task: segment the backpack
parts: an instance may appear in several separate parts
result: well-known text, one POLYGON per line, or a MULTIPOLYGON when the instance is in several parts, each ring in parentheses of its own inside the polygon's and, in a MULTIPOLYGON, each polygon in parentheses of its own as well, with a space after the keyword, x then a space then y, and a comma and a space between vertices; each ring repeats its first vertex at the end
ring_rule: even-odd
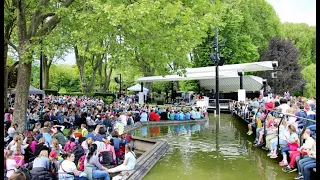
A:
POLYGON ((31 174, 28 168, 24 167, 25 166, 21 166, 17 169, 20 171, 24 173, 26 177, 27 180, 31 180, 32 178, 31 174))
POLYGON ((70 141, 66 143, 64 147, 64 151, 69 152, 71 152, 75 147, 76 149, 76 144, 74 142, 70 142, 70 141))
POLYGON ((127 120, 127 125, 131 125, 133 120, 132 117, 129 117, 127 120))
POLYGON ((87 155, 83 155, 83 157, 82 155, 78 162, 77 167, 78 171, 84 171, 84 163, 86 156, 87 155))
POLYGON ((100 163, 103 164, 110 165, 114 165, 113 156, 111 151, 100 151, 99 158, 100 163))
POLYGON ((85 155, 84 150, 81 145, 82 144, 77 144, 75 148, 71 151, 74 155, 75 153, 75 158, 74 163, 77 164, 78 164, 79 159, 84 155, 85 155))

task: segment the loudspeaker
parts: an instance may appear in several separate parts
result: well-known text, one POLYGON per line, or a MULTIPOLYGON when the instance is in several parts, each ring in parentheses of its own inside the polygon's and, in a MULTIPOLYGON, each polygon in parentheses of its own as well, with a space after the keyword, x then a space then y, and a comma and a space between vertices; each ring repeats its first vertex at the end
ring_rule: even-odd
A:
POLYGON ((119 77, 115 77, 114 80, 117 81, 115 82, 119 84, 120 82, 118 78, 119 77))

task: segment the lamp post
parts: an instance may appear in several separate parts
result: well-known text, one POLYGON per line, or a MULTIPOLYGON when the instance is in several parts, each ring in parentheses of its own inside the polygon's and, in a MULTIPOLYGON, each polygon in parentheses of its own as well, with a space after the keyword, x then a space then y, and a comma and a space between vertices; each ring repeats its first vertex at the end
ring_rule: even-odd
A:
POLYGON ((277 91, 277 73, 278 69, 277 71, 278 63, 278 61, 273 61, 272 64, 273 68, 272 79, 273 79, 274 93, 272 94, 276 95, 277 91))
POLYGON ((219 100, 219 66, 222 66, 224 63, 225 58, 224 57, 220 57, 219 52, 218 46, 225 46, 222 44, 223 45, 219 45, 218 38, 218 27, 216 27, 215 38, 215 44, 213 46, 213 50, 215 50, 215 56, 213 52, 211 52, 209 57, 211 61, 215 63, 216 69, 216 78, 215 76, 216 82, 216 114, 220 115, 219 100))
POLYGON ((262 80, 264 90, 264 94, 266 92, 267 80, 265 79, 262 80))
POLYGON ((120 85, 119 98, 121 97, 122 91, 122 86, 121 73, 119 75, 118 73, 120 82, 119 85, 120 85))
POLYGON ((220 114, 219 99, 219 62, 220 58, 219 55, 219 51, 218 46, 219 48, 218 42, 219 44, 218 39, 218 27, 216 27, 215 37, 216 41, 216 48, 215 46, 216 54, 216 114, 218 115, 220 114))

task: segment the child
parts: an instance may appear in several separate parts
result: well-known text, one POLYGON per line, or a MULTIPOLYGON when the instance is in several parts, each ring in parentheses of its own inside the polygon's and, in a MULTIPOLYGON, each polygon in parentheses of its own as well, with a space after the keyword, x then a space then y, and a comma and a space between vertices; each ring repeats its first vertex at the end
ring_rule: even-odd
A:
POLYGON ((88 130, 86 128, 86 124, 81 124, 81 133, 82 137, 86 137, 88 134, 88 130))
POLYGON ((174 120, 175 114, 173 110, 172 111, 170 114, 170 118, 168 119, 173 120, 174 120))
POLYGON ((67 143, 66 143, 64 147, 64 151, 69 152, 70 152, 76 147, 75 138, 71 137, 67 143))
POLYGON ((190 112, 188 110, 185 115, 186 120, 190 120, 191 119, 190 112))

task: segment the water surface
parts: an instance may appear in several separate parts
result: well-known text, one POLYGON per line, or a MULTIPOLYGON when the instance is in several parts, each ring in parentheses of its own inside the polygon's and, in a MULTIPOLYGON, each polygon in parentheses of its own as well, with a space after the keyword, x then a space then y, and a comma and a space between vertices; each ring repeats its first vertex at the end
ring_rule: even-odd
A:
POLYGON ((296 172, 290 174, 283 172, 277 162, 282 160, 274 159, 270 159, 267 155, 267 151, 252 146, 253 139, 253 135, 250 136, 246 135, 247 127, 245 123, 239 119, 235 118, 228 114, 221 114, 220 119, 212 114, 209 115, 210 120, 204 124, 195 124, 183 125, 150 127, 146 126, 136 130, 133 135, 141 137, 146 137, 154 139, 166 140, 170 145, 168 152, 159 160, 143 179, 146 180, 227 180, 281 180, 290 180, 294 179, 296 172))

